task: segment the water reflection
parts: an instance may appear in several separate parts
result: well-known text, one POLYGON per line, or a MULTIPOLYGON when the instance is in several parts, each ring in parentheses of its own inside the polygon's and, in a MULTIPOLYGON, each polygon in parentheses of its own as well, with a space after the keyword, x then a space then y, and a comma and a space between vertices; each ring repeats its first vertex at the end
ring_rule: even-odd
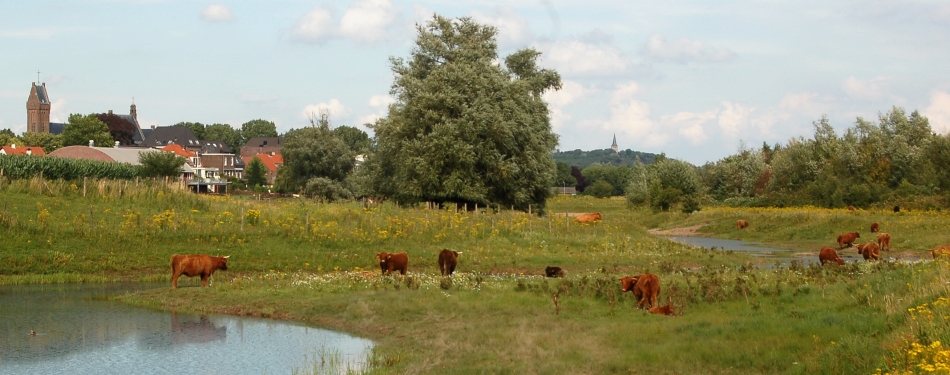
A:
POLYGON ((342 360, 355 364, 364 358, 372 346, 371 341, 329 331, 275 321, 227 316, 168 313, 132 307, 104 300, 101 296, 151 287, 168 287, 163 283, 158 285, 134 284, 31 286, 0 286, 0 363, 0 374, 92 373, 99 374, 148 374, 188 372, 198 369, 203 373, 231 374, 289 373, 295 368, 311 368, 306 358, 316 351, 325 350, 340 354, 342 360))

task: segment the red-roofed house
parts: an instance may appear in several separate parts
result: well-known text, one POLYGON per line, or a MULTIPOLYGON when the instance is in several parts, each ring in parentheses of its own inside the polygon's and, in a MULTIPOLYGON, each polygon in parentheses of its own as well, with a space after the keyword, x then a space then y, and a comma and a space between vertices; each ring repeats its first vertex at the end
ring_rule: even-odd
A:
POLYGON ((18 147, 14 144, 10 146, 4 146, 0 147, 0 154, 5 155, 14 155, 18 154, 35 155, 46 155, 42 147, 36 146, 22 146, 18 147))
POLYGON ((271 154, 262 153, 254 156, 246 156, 242 158, 246 166, 250 164, 250 162, 254 157, 258 157, 260 159, 267 170, 266 177, 267 182, 269 185, 273 185, 277 175, 277 171, 284 163, 282 155, 278 154, 271 155, 271 154))

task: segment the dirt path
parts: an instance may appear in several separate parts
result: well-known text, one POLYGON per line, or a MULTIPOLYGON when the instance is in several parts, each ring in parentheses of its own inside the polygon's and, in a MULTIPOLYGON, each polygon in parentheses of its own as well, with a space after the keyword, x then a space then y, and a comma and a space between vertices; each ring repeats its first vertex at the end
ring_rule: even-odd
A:
POLYGON ((709 224, 710 223, 702 223, 690 227, 674 228, 665 230, 653 229, 648 230, 648 234, 649 233, 653 235, 666 236, 704 236, 711 237, 711 233, 705 233, 699 232, 699 229, 709 224))

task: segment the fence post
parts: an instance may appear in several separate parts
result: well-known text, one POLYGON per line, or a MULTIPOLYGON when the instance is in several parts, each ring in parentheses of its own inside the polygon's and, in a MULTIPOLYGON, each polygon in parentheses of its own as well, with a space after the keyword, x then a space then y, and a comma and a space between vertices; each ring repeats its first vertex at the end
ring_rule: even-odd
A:
POLYGON ((242 233, 244 231, 245 219, 245 208, 246 207, 242 206, 241 217, 241 229, 242 233))
POLYGON ((94 211, 94 205, 90 205, 90 223, 89 221, 90 229, 90 233, 94 232, 93 231, 94 225, 94 217, 93 219, 94 211))
POLYGON ((86 195, 86 185, 87 177, 83 177, 83 196, 85 199, 86 195))

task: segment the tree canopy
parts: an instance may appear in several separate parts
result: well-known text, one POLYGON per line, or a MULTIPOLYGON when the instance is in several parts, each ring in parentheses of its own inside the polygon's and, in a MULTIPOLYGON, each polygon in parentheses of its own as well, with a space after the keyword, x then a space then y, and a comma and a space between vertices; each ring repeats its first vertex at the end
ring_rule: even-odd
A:
POLYGON ((71 114, 68 118, 68 123, 64 128, 62 135, 63 146, 80 145, 87 145, 90 140, 94 140, 94 145, 100 147, 112 147, 114 141, 112 137, 109 133, 109 129, 107 125, 98 119, 96 114, 83 115, 79 114, 71 114))
POLYGON ((339 126, 332 130, 333 135, 342 140, 355 154, 363 154, 369 151, 372 147, 372 142, 368 135, 358 128, 346 126, 339 126))
POLYGON ((211 125, 206 126, 204 130, 205 140, 217 141, 221 141, 228 145, 231 150, 238 153, 240 149, 243 146, 244 142, 240 132, 227 124, 216 123, 211 125))
POLYGON ((425 201, 488 204, 527 210, 530 204, 537 209, 543 207, 553 185, 556 169, 552 155, 558 139, 551 129, 547 105, 541 98, 542 92, 561 87, 560 76, 552 70, 538 68, 536 61, 540 53, 532 49, 519 50, 499 63, 496 41, 497 28, 476 23, 470 18, 451 19, 436 15, 423 26, 417 25, 418 36, 409 58, 390 58, 395 78, 391 91, 396 101, 390 106, 388 116, 375 122, 376 150, 363 166, 371 171, 373 191, 406 203, 425 201))
MULTIPOLYGON (((199 122, 180 122, 171 126, 184 126, 190 129, 196 137, 201 140, 206 140, 205 129, 205 125, 199 122)), ((211 140, 217 140, 216 138, 211 140)))
POLYGON ((139 155, 139 161, 141 164, 141 175, 144 177, 175 177, 181 175, 182 167, 186 162, 185 158, 171 152, 141 152, 139 155))
POLYGON ((279 171, 276 183, 278 191, 301 192, 331 200, 335 200, 349 197, 349 190, 344 186, 344 181, 355 165, 354 152, 330 131, 328 114, 324 113, 319 120, 312 119, 312 126, 288 131, 284 136, 284 145, 282 149, 284 164, 279 171))
POLYGON ((242 139, 242 143, 247 141, 255 137, 277 137, 278 135, 275 123, 261 119, 255 119, 242 124, 240 132, 242 139))
POLYGON ((95 115, 98 119, 107 125, 108 131, 113 139, 123 145, 130 145, 134 144, 133 137, 136 130, 135 125, 121 117, 115 114, 109 113, 102 113, 95 115))

